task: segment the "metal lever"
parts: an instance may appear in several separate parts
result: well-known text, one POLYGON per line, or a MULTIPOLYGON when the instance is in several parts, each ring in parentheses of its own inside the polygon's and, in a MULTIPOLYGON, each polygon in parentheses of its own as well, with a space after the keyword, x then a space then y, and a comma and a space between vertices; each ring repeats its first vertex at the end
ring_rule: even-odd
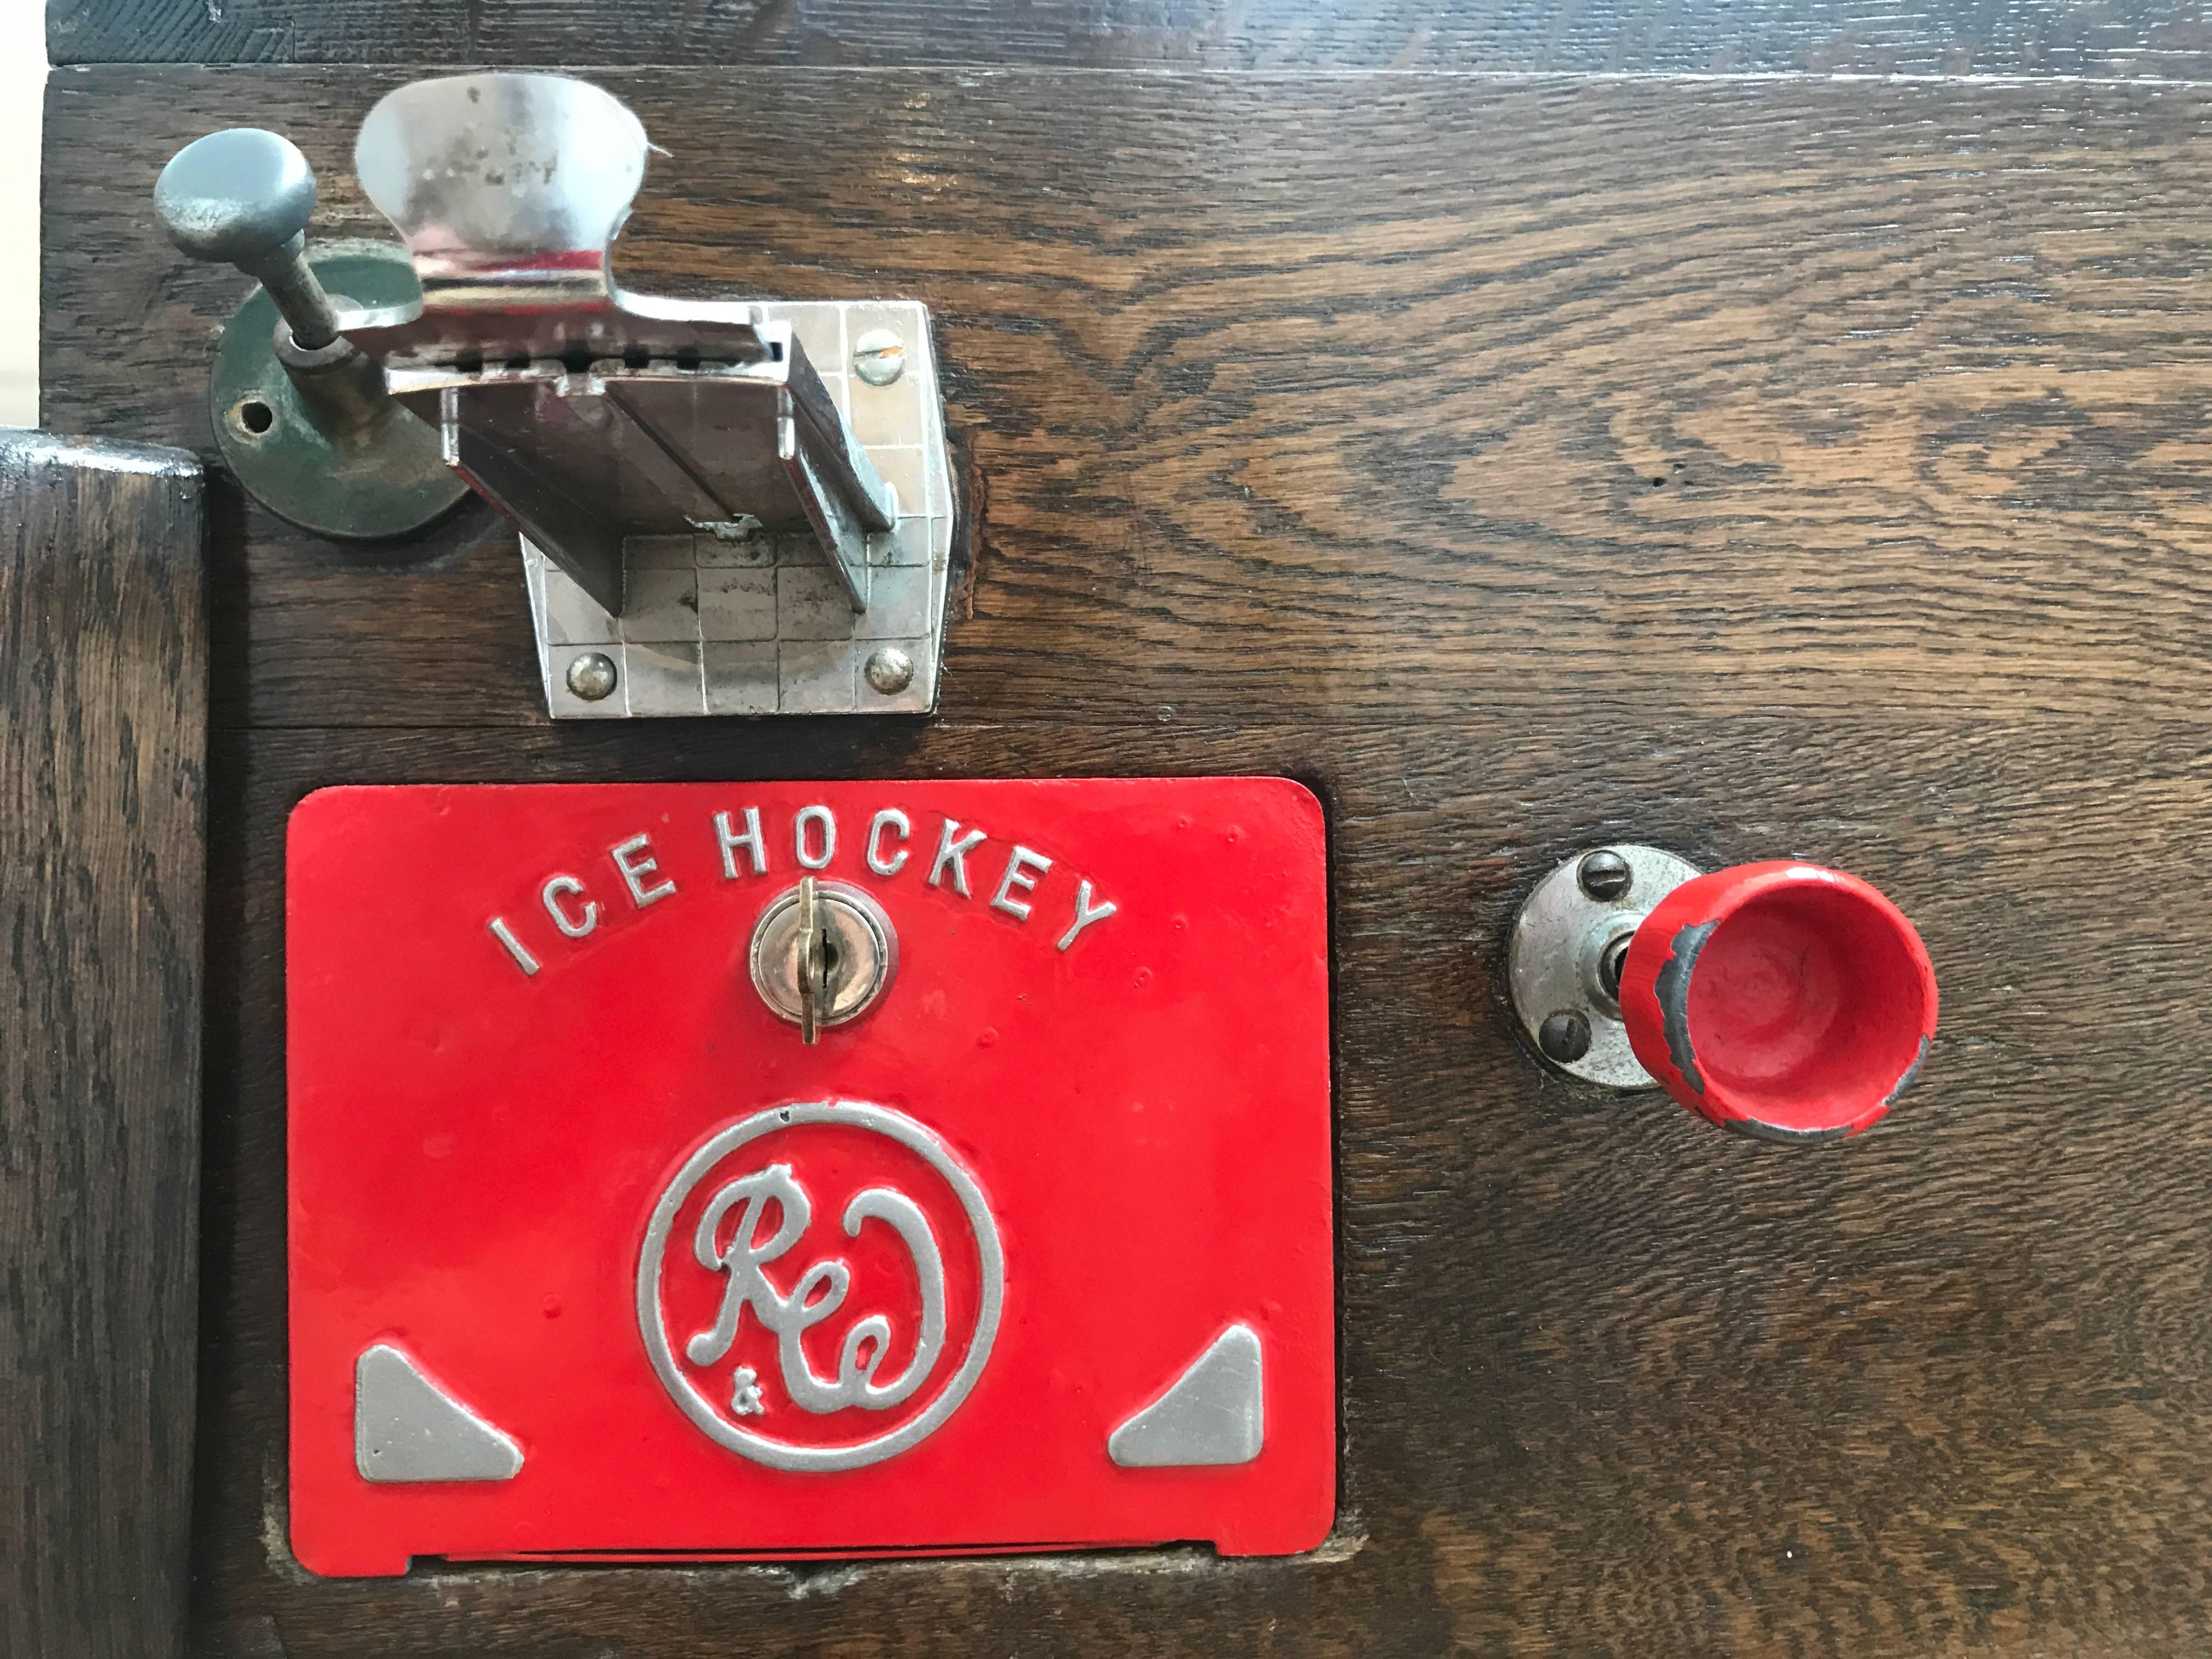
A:
POLYGON ((304 238, 316 191, 306 159, 277 134, 236 128, 196 141, 171 160, 155 191, 163 226, 192 258, 231 262, 262 283, 224 330, 210 389, 216 442, 246 491, 291 522, 337 538, 384 538, 421 528, 474 489, 518 527, 548 711, 556 718, 929 711, 936 701, 955 501, 927 309, 911 299, 698 302, 631 293, 613 280, 609 249, 642 184, 649 146, 637 117, 603 89, 562 76, 493 74, 417 81, 385 96, 361 128, 354 158, 363 191, 399 232, 406 248, 348 244, 310 252, 304 238))
MULTIPOLYGON (((173 243, 196 260, 231 264, 263 285, 226 329, 211 392, 217 443, 243 485, 280 515, 328 535, 357 538, 388 538, 418 528, 452 507, 464 493, 443 466, 434 434, 387 397, 381 366, 339 333, 340 312, 353 301, 330 295, 307 259, 305 231, 318 196, 313 172, 297 147, 273 132, 240 127, 210 134, 179 150, 161 172, 154 191, 157 215, 173 243)), ((357 256, 337 263, 341 275, 390 290, 390 261, 357 256)))
POLYGON ((199 261, 230 263, 264 284, 289 328, 289 337, 301 351, 313 354, 331 344, 337 335, 337 311, 306 260, 304 234, 317 199, 317 185, 305 157, 290 142, 270 131, 240 128, 212 133, 183 148, 165 167, 155 186, 156 210, 170 238, 180 249, 199 261))

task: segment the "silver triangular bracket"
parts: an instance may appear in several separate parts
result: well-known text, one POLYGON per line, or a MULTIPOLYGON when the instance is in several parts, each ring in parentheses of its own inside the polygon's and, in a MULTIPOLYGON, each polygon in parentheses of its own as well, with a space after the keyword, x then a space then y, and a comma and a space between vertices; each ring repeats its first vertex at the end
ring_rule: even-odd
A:
POLYGON ((1234 1465, 1251 1462, 1262 1449, 1264 1430, 1261 1346, 1256 1333, 1239 1323, 1224 1331, 1158 1399, 1115 1428, 1108 1440, 1108 1452, 1114 1463, 1126 1468, 1234 1465))
POLYGON ((376 1482, 476 1481, 511 1480, 522 1468, 523 1455, 518 1443, 430 1381, 407 1354, 390 1344, 378 1343, 363 1351, 357 1362, 355 1415, 356 1465, 363 1480, 376 1482))

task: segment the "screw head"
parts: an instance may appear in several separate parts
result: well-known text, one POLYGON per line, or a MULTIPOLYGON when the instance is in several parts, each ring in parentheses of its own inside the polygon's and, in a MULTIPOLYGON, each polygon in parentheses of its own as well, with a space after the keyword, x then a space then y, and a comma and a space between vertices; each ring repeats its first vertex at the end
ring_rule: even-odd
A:
POLYGON ((1585 1016, 1576 1011, 1559 1011, 1545 1018, 1538 1032, 1539 1047, 1547 1057, 1560 1064, 1571 1064, 1588 1053, 1591 1040, 1590 1028, 1585 1016))
POLYGON ((1598 902, 1613 902, 1626 897, 1633 884, 1633 872, 1626 859, 1620 854, 1607 848, 1588 854, 1577 866, 1577 882, 1585 896, 1598 902))
POLYGON ((566 671, 565 683, 571 694, 581 701, 595 702, 605 699, 613 692, 617 683, 617 672, 613 660, 602 652, 586 652, 573 659, 566 671))
POLYGON ((865 669, 866 677, 872 688, 881 695, 892 696, 905 690, 912 683, 915 670, 912 659, 906 652, 896 647, 886 646, 878 648, 867 659, 865 669))
POLYGON ((865 331, 855 343, 853 355, 854 371, 867 384, 878 387, 891 385, 902 376, 905 362, 905 347, 897 335, 890 330, 878 328, 865 331))

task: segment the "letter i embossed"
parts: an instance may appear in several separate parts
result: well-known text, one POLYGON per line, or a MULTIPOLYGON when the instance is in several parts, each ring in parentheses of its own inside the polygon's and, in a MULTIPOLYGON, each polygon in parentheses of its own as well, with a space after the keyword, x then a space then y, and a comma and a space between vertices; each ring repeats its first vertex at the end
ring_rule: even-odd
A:
POLYGON ((515 936, 503 917, 495 915, 488 924, 488 930, 504 948, 524 975, 535 975, 540 969, 539 963, 515 936))

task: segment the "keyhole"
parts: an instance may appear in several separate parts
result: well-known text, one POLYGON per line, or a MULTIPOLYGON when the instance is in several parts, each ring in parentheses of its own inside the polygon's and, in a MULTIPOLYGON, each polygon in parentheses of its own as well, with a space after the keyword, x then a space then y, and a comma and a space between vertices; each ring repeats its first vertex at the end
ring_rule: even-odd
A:
POLYGON ((896 940, 889 919, 865 891, 833 884, 819 887, 809 877, 770 902, 756 922, 750 957, 753 987, 780 1016, 799 1027, 802 1039, 811 1043, 816 1030, 854 1019, 872 1005, 888 985, 896 967, 896 940))

